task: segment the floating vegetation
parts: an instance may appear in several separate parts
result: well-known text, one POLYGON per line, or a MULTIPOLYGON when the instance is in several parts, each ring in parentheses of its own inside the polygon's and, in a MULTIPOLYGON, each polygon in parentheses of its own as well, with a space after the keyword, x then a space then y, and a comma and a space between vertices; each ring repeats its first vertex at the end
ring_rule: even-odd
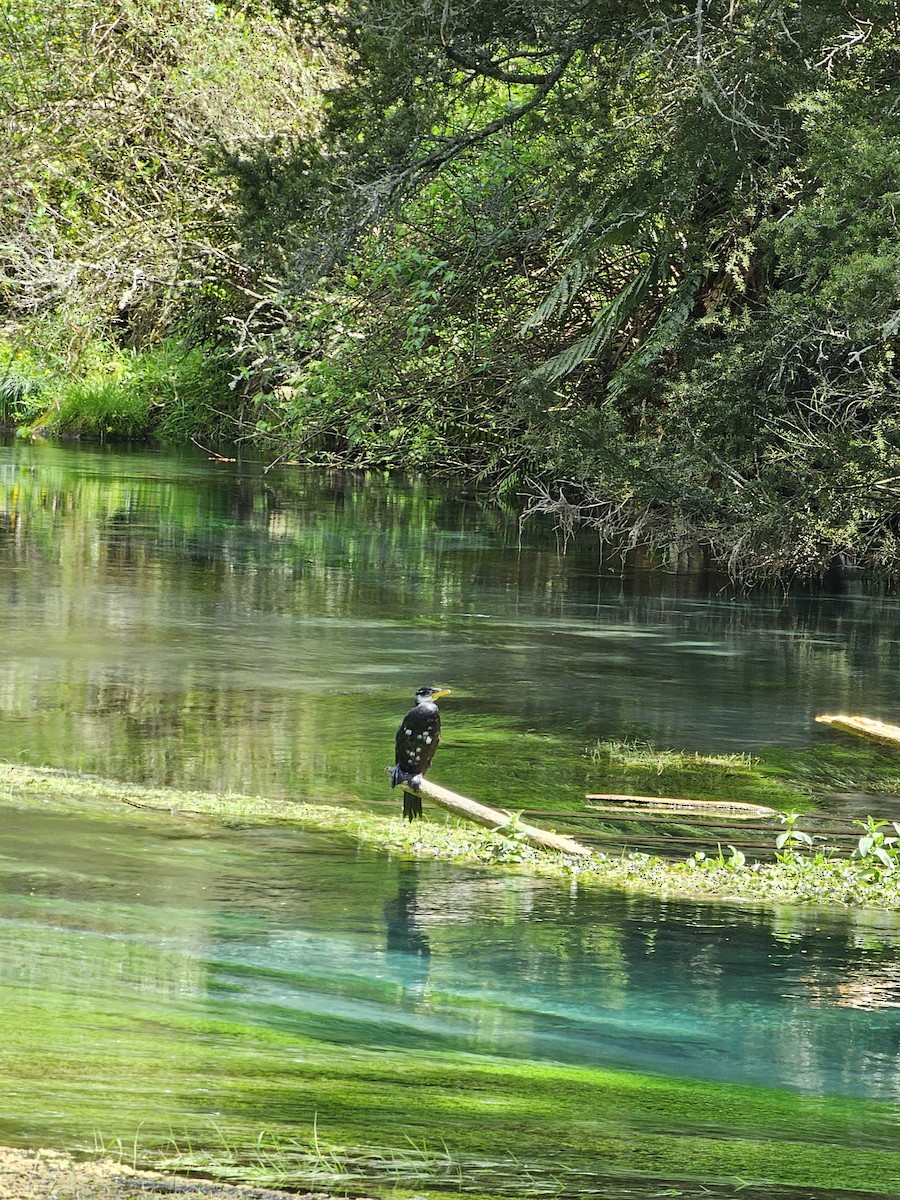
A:
MULTIPOLYGON (((781 829, 773 821, 771 861, 751 861, 733 845, 714 843, 678 862, 639 852, 595 853, 587 859, 539 850, 520 843, 502 830, 482 830, 450 820, 409 822, 355 808, 269 800, 265 798, 150 788, 47 770, 0 764, 0 803, 101 812, 122 804, 181 816, 248 823, 287 822, 300 828, 341 833, 380 850, 481 865, 512 867, 537 875, 573 879, 583 886, 615 887, 667 897, 700 897, 745 903, 808 904, 900 909, 900 863, 883 836, 869 847, 885 851, 885 856, 858 852, 848 857, 795 829, 798 812, 790 808, 781 814, 781 829)), ((871 837, 873 831, 863 831, 860 840, 871 837)))
POLYGON ((726 800, 764 806, 776 810, 809 806, 809 793, 792 781, 781 779, 766 771, 760 758, 747 753, 705 755, 689 752, 657 749, 645 741, 628 739, 619 741, 599 741, 590 753, 598 786, 592 786, 593 791, 630 792, 659 796, 681 796, 692 799, 726 800))

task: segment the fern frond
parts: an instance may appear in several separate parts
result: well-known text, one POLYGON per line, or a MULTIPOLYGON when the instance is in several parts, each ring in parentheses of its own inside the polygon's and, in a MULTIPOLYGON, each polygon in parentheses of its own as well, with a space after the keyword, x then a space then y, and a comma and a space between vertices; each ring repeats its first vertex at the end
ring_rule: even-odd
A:
POLYGON ((520 335, 542 325, 555 316, 567 312, 579 290, 587 272, 583 262, 576 260, 568 268, 538 306, 525 320, 520 327, 520 335))
POLYGON ((633 372, 650 366, 660 355, 674 347, 682 331, 688 324, 694 304, 694 294, 700 282, 700 275, 691 275, 683 279, 672 291, 664 303, 648 336, 617 371, 610 384, 610 395, 615 396, 626 389, 633 376, 633 372))
POLYGON ((553 382, 566 376, 603 348, 616 332, 622 328, 659 277, 659 263, 653 259, 648 266, 625 286, 620 293, 601 310, 589 332, 532 372, 534 376, 545 382, 553 382))

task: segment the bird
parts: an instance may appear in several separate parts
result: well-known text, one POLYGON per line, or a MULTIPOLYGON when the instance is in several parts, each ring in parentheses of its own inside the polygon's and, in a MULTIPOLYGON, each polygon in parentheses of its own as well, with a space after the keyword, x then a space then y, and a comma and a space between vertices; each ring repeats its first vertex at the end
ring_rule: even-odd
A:
MULTIPOLYGON (((395 744, 396 765, 391 769, 392 788, 405 783, 417 788, 422 783, 422 778, 430 766, 440 740, 441 719, 436 700, 450 694, 450 690, 425 685, 416 691, 414 706, 408 711, 397 730, 395 744)), ((421 798, 404 791, 403 816, 410 821, 422 815, 421 798)))

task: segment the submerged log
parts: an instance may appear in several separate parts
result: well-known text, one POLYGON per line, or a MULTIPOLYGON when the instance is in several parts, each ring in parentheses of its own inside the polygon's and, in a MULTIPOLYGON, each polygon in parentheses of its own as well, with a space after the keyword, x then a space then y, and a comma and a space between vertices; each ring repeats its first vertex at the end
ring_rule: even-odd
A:
MULTIPOLYGON (((424 778, 417 789, 405 782, 401 786, 413 795, 427 799, 450 812, 482 826, 503 831, 513 820, 513 815, 507 811, 495 809, 450 791, 424 778)), ((549 849, 565 854, 583 857, 592 855, 592 851, 574 839, 535 827, 518 819, 514 824, 515 833, 529 844, 542 849, 549 849)))
POLYGON ((896 746, 900 746, 900 726, 889 724, 876 719, 855 715, 833 714, 824 714, 815 717, 815 722, 824 724, 841 731, 855 734, 885 744, 896 746))
MULTIPOLYGON (((677 811, 698 813, 721 813, 737 819, 747 819, 752 817, 776 815, 775 810, 766 806, 740 802, 704 800, 623 794, 601 793, 603 794, 587 794, 586 799, 590 802, 600 802, 639 807, 643 811, 677 811)), ((594 803, 590 807, 599 808, 600 803, 594 803)))

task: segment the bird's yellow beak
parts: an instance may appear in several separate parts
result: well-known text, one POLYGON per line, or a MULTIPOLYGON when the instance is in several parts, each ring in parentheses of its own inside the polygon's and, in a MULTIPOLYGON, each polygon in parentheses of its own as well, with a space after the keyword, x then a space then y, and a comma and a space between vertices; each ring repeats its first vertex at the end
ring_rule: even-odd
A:
POLYGON ((451 694, 451 689, 441 689, 434 692, 432 696, 432 700, 436 700, 440 698, 451 694))

